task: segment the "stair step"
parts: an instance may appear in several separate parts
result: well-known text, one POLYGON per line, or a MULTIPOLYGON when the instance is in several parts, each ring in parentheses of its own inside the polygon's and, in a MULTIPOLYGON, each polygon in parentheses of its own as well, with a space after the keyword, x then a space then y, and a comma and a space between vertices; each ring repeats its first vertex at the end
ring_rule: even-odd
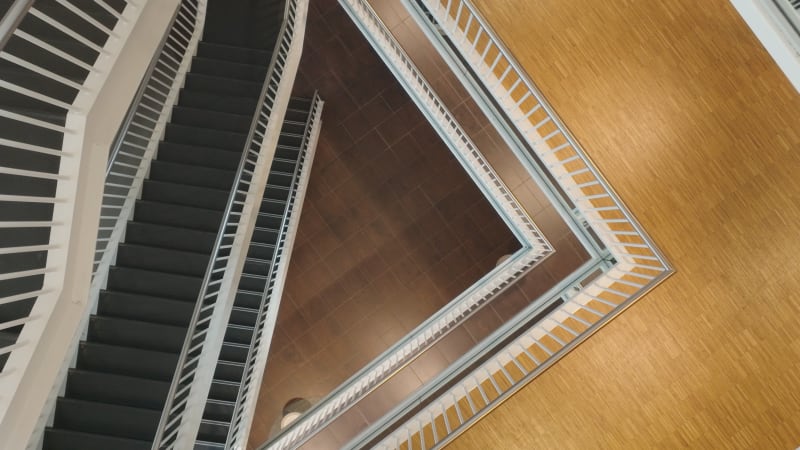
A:
POLYGON ((244 364, 226 361, 219 361, 217 364, 214 375, 214 379, 235 382, 241 382, 244 369, 244 364))
POLYGON ((234 171, 238 168, 241 158, 241 149, 239 149, 235 156, 231 155, 231 150, 193 145, 180 144, 168 142, 163 142, 159 145, 158 156, 158 161, 207 167, 217 169, 234 171))
POLYGON ((236 114, 252 116, 256 110, 257 98, 253 97, 243 97, 217 94, 208 92, 188 90, 184 89, 180 94, 178 104, 184 106, 196 108, 201 108, 206 110, 226 112, 236 114))
POLYGON ((268 213, 259 213, 256 222, 256 226, 264 228, 279 229, 282 222, 283 217, 281 215, 277 215, 268 213))
MULTIPOLYGON (((143 182, 142 199, 160 202, 223 211, 228 201, 229 192, 222 189, 216 189, 193 185, 163 181, 155 179, 150 179, 143 182)), ((192 181, 198 181, 193 178, 197 172, 190 171, 188 174, 173 175, 169 178, 186 180, 192 177, 192 181)), ((161 162, 158 166, 160 170, 164 170, 163 164, 174 164, 161 162)), ((215 170, 203 167, 202 169, 215 170)))
POLYGON ((293 178, 293 173, 289 172, 284 172, 273 170, 271 170, 268 179, 268 184, 275 185, 290 188, 292 184, 293 178))
MULTIPOLYGON (((12 67, 3 67, 3 80, 23 88, 29 89, 57 100, 65 103, 72 104, 79 92, 77 89, 33 71, 20 66, 12 67)), ((79 84, 83 84, 83 79, 71 80, 75 81, 79 84)))
POLYGON ((166 126, 165 139, 166 142, 190 145, 213 147, 227 150, 238 153, 230 156, 238 161, 244 148, 247 135, 246 133, 236 133, 228 131, 183 125, 179 124, 171 123, 166 126))
POLYGON ((300 148, 302 144, 303 140, 303 136, 300 134, 285 133, 281 133, 278 140, 278 144, 284 146, 295 148, 300 148))
POLYGON ((155 323, 185 327, 189 324, 195 305, 191 302, 156 297, 103 290, 100 294, 98 305, 98 314, 103 316, 142 321, 146 320, 155 323))
POLYGON ((193 230, 205 231, 217 233, 223 216, 221 211, 155 202, 145 201, 137 201, 134 210, 134 221, 177 227, 181 227, 193 230))
POLYGON ((56 190, 56 180, 37 178, 18 175, 4 174, 0 180, 0 194, 9 195, 18 195, 31 196, 45 198, 54 198, 56 190))
MULTIPOLYGON (((224 197, 227 203, 228 192, 230 191, 235 175, 233 171, 214 169, 206 167, 174 163, 155 160, 153 160, 150 169, 150 180, 166 182, 176 184, 183 184, 201 188, 209 188, 215 190, 219 190, 224 192, 208 192, 216 198, 224 197)), ((184 204, 179 202, 192 202, 192 199, 171 198, 177 204, 184 204)), ((167 200, 163 203, 170 203, 167 200)), ((193 202, 197 203, 196 198, 193 202)), ((194 192, 203 192, 197 190, 194 192)), ((188 206, 194 206, 190 204, 188 206)))
POLYGON ((263 200, 260 208, 260 212, 269 213, 277 215, 284 215, 286 208, 286 200, 278 200, 267 198, 263 200))
POLYGON ((266 50, 233 46, 206 42, 200 42, 198 46, 197 56, 246 64, 265 65, 269 63, 271 52, 266 50))
MULTIPOLYGON (((38 171, 54 174, 58 172, 60 164, 60 158, 56 155, 48 155, 4 146, 0 146, 0 164, 4 167, 23 170, 38 171)), ((62 135, 58 133, 55 140, 49 144, 39 138, 43 137, 38 134, 42 128, 36 127, 29 128, 28 136, 21 138, 6 137, 5 130, 10 129, 6 125, 8 122, 3 121, 4 138, 14 140, 40 145, 57 150, 61 149, 62 143, 62 135)), ((19 122, 14 122, 13 128, 18 126, 22 127, 25 125, 19 122)), ((9 108, 8 105, 4 105, 4 109, 14 111, 14 108, 9 108)), ((31 114, 23 114, 30 118, 31 114)), ((17 114, 22 114, 18 109, 17 114)), ((43 136, 48 134, 43 132, 43 136)))
POLYGON ((235 406, 235 402, 210 399, 207 401, 203 416, 204 419, 229 423, 232 419, 235 406))
MULTIPOLYGON (((42 20, 29 13, 22 21, 18 28, 40 39, 64 52, 71 51, 70 55, 92 66, 99 55, 98 52, 83 44, 66 34, 54 28, 42 20)), ((98 39, 97 45, 103 46, 105 39, 98 39)))
POLYGON ((68 376, 65 396, 72 398, 79 398, 83 400, 115 404, 123 406, 159 410, 163 408, 170 386, 168 382, 104 373, 75 369, 70 369, 68 376))
POLYGON ((209 397, 214 399, 235 402, 237 399, 240 383, 236 382, 231 382, 223 380, 213 379, 210 390, 209 397))
MULTIPOLYGON (((68 28, 78 34, 101 47, 106 43, 108 36, 105 32, 97 28, 62 5, 55 2, 40 1, 36 3, 35 8, 68 28)), ((111 20, 112 27, 116 20, 111 20)), ((103 17, 107 20, 107 12, 103 17)), ((24 21, 28 20, 27 17, 24 21)))
POLYGON ((119 245, 116 261, 117 267, 135 268, 166 273, 185 275, 197 277, 204 277, 210 258, 210 254, 191 252, 125 243, 119 245))
MULTIPOLYGON (((87 70, 64 59, 44 49, 17 36, 12 36, 2 51, 18 57, 49 71, 72 80, 85 80, 89 74, 87 70)), ((87 47, 75 41, 61 41, 53 45, 79 60, 92 65, 98 55, 87 47)))
POLYGON ((305 122, 308 118, 310 112, 306 109, 302 109, 292 108, 291 101, 288 109, 285 116, 285 120, 293 121, 298 122, 305 122))
POLYGON ((232 309, 230 318, 229 323, 236 325, 240 325, 249 327, 253 327, 256 325, 258 318, 258 309, 238 307, 234 306, 232 309))
POLYGON ((225 443, 210 442, 197 439, 194 444, 194 450, 225 450, 225 443))
POLYGON ((119 267, 112 266, 109 271, 107 286, 109 291, 115 291, 188 301, 194 303, 199 295, 202 282, 202 278, 176 274, 168 274, 140 269, 119 267))
POLYGON ((275 157, 290 160, 296 161, 299 156, 299 148, 280 145, 278 145, 276 149, 275 157))
POLYGON ((247 257, 244 264, 243 273, 266 276, 269 274, 269 269, 272 261, 255 258, 251 258, 247 257))
POLYGON ((227 78, 194 73, 190 73, 186 75, 185 88, 189 90, 215 93, 225 95, 232 95, 236 96, 258 98, 262 90, 263 82, 252 82, 241 80, 232 80, 227 78))
POLYGON ((42 203, 25 203, 4 201, 0 201, 0 217, 3 217, 5 221, 51 221, 53 214, 53 205, 42 203))
POLYGON ((123 347, 90 342, 81 342, 79 351, 77 369, 142 378, 153 380, 171 382, 174 375, 178 359, 177 354, 123 347))
POLYGON ((288 199, 290 190, 287 187, 269 184, 267 184, 265 188, 264 197, 262 197, 266 200, 270 200, 285 201, 288 199))
POLYGON ((243 307, 248 308, 256 309, 260 307, 262 297, 262 293, 258 292, 245 291, 238 289, 236 295, 234 305, 243 307))
POLYGON ((225 342, 222 347, 219 359, 234 362, 245 364, 249 349, 249 345, 240 344, 232 343, 225 342))
POLYGON ((183 346, 187 328, 168 325, 110 317, 92 316, 89 323, 88 338, 92 342, 138 349, 149 350, 171 353, 179 353, 183 346))
POLYGON ((304 135, 306 128, 306 120, 299 121, 297 120, 285 119, 281 129, 281 133, 286 133, 296 135, 304 135))
POLYGON ((249 345, 251 342, 254 329, 252 326, 248 326, 229 324, 226 330, 224 341, 227 342, 245 345, 249 345))
POLYGON ((139 222, 128 222, 125 233, 125 242, 129 244, 136 244, 200 253, 210 255, 213 248, 217 233, 195 230, 190 230, 183 228, 139 222))
POLYGON ((265 78, 269 59, 266 59, 257 65, 253 64, 244 64, 217 58, 210 58, 199 56, 193 59, 192 64, 192 72, 220 77, 233 78, 259 83, 263 83, 265 78))
POLYGON ((200 424, 200 427, 198 431, 198 439, 209 442, 218 442, 223 443, 226 441, 230 424, 226 422, 207 420, 203 419, 200 424))
POLYGON ((258 275, 254 275, 242 273, 239 284, 238 288, 244 290, 248 291, 261 292, 266 290, 267 280, 265 276, 258 275))
POLYGON ((275 249, 274 245, 270 244, 263 244, 256 242, 251 242, 248 251, 247 256, 250 257, 267 260, 271 260, 274 255, 275 249))
POLYGON ((247 134, 250 129, 252 121, 252 115, 245 115, 235 114, 185 106, 174 106, 172 114, 171 123, 197 127, 213 128, 213 129, 238 133, 247 134))
POLYGON ((160 411, 72 399, 68 398, 58 398, 55 412, 54 427, 87 433, 111 435, 117 437, 141 440, 154 440, 156 432, 161 415, 160 411))
POLYGON ((111 449, 118 450, 150 450, 152 446, 152 442, 145 440, 141 440, 127 439, 97 434, 79 432, 75 431, 48 428, 45 430, 44 439, 43 450, 107 450, 111 449))

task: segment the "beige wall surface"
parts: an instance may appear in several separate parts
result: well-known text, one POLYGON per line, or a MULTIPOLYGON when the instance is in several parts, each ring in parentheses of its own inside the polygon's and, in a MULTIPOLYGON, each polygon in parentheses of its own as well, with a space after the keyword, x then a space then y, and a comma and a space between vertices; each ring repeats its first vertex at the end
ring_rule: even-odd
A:
POLYGON ((796 448, 800 443, 800 238, 800 98, 727 0, 676 0, 665 2, 638 0, 474 0, 643 225, 668 256, 678 272, 453 443, 453 449, 521 448, 796 448))

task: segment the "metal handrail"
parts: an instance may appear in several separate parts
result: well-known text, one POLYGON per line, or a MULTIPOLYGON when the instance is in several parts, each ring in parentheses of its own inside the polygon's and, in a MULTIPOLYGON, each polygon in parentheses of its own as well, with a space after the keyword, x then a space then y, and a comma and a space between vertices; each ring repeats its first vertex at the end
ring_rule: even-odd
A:
POLYGON ((666 260, 629 211, 625 208, 617 195, 538 88, 480 13, 468 0, 416 0, 417 4, 426 8, 428 20, 435 19, 441 31, 449 35, 456 49, 464 56, 464 60, 474 65, 478 59, 483 66, 474 68, 476 73, 485 79, 484 83, 500 105, 506 105, 510 116, 515 118, 514 125, 536 154, 545 164, 580 212, 616 257, 628 261, 634 260, 637 252, 622 252, 620 244, 627 240, 621 236, 630 236, 632 231, 660 262, 666 260), (590 207, 600 201, 598 194, 588 195, 582 194, 583 187, 578 180, 589 179, 592 186, 596 186, 603 191, 603 197, 614 204, 613 212, 621 215, 630 229, 621 232, 614 230, 604 221, 612 212, 590 207), (547 144, 561 136, 567 144, 553 148, 547 144), (578 158, 562 159, 556 155, 572 152, 578 158), (565 168, 568 162, 581 165, 578 170, 565 168), (532 123, 533 117, 543 117, 542 125, 532 123), (467 28, 481 30, 472 36, 462 25, 467 28), (545 125, 555 130, 542 135, 545 125), (488 56, 491 49, 498 53, 493 59, 488 56), (475 52, 475 58, 468 58, 466 52, 475 52), (484 42, 483 48, 478 52, 478 42, 484 42), (511 87, 506 89, 504 82, 509 83, 511 87))
POLYGON ((320 125, 321 120, 322 100, 316 91, 311 101, 311 107, 305 126, 297 164, 293 172, 289 196, 279 228, 280 232, 268 273, 266 288, 262 294, 258 315, 258 322, 253 332, 243 373, 245 377, 238 391, 226 445, 226 448, 235 448, 245 436, 244 432, 248 430, 249 426, 242 427, 242 419, 250 423, 254 417, 246 417, 246 402, 254 402, 252 396, 248 397, 254 374, 257 380, 261 380, 262 374, 253 371, 257 358, 269 350, 269 346, 263 346, 260 342, 264 335, 267 318, 267 308, 273 309, 273 314, 277 313, 278 306, 277 302, 280 298, 280 290, 276 293, 276 278, 281 275, 285 275, 288 263, 282 264, 282 253, 286 248, 286 243, 292 222, 296 228, 298 217, 294 213, 295 205, 301 181, 301 173, 309 170, 307 162, 309 150, 309 141, 320 125))
POLYGON ((158 143, 163 136, 168 115, 177 99, 177 93, 185 78, 191 57, 194 53, 202 29, 206 0, 183 0, 175 10, 154 55, 145 71, 111 147, 105 174, 105 185, 102 206, 117 212, 113 215, 101 217, 96 244, 93 265, 93 295, 98 294, 100 286, 104 285, 110 265, 126 224, 132 213, 133 203, 139 196, 145 173, 155 153, 158 143), (180 64, 176 66, 173 58, 166 53, 170 48, 182 53, 180 64), (169 95, 163 96, 160 87, 167 84, 171 87, 169 95), (192 33, 191 39, 187 39, 178 24, 192 33), (163 102, 157 97, 164 97, 163 102))
MULTIPOLYGON (((234 269, 237 263, 234 243, 254 173, 262 154, 261 149, 272 114, 274 103, 283 74, 289 51, 294 41, 295 19, 300 0, 288 0, 286 4, 282 23, 257 104, 261 106, 254 114, 240 161, 224 211, 220 228, 215 240, 211 258, 202 282, 200 291, 166 401, 153 444, 153 449, 173 448, 180 437, 181 431, 187 434, 197 430, 181 429, 185 413, 188 408, 192 389, 199 389, 195 381, 203 363, 215 360, 220 348, 210 349, 206 342, 215 314, 220 317, 223 309, 229 310, 231 305, 220 306, 217 301, 223 286, 231 289, 234 269)), ((200 407, 195 413, 197 419, 202 412, 200 407)), ((207 386, 202 388, 207 397, 207 386)), ((207 370, 214 371, 210 364, 207 370)))
POLYGON ((4 16, 0 20, 0 50, 2 50, 29 10, 34 4, 35 0, 15 0, 4 16))
MULTIPOLYGON (((466 170, 495 205, 511 228, 520 239, 524 248, 497 268, 479 280, 459 296, 357 372, 299 418, 260 448, 281 450, 295 447, 305 442, 364 397, 375 390, 463 322, 470 317, 538 263, 551 254, 552 248, 514 196, 486 161, 460 126, 390 33, 386 32, 380 35, 402 61, 402 68, 397 70, 409 74, 415 89, 419 90, 422 99, 412 98, 420 104, 428 101, 433 106, 420 106, 430 122, 448 144, 454 146, 454 152, 466 170)), ((376 22, 380 20, 369 5, 365 2, 359 4, 376 22)), ((339 2, 346 6, 349 2, 339 2)))
MULTIPOLYGON (((376 447, 381 448, 439 448, 541 372, 545 370, 673 273, 667 261, 641 228, 543 97, 486 23, 466 0, 416 0, 419 5, 435 4, 415 17, 424 25, 445 34, 461 53, 460 60, 475 65, 487 65, 472 68, 501 106, 505 100, 509 117, 518 117, 514 124, 559 182, 575 204, 581 215, 603 239, 613 257, 592 267, 571 286, 563 287, 550 298, 562 304, 532 323, 538 312, 530 306, 405 402, 348 444, 348 448, 376 447), (567 144, 554 149, 544 148, 549 138, 562 134, 567 144), (570 147, 575 153, 558 159, 552 155, 570 147), (549 122, 555 125, 542 134, 536 124, 549 122), (495 393, 489 393, 480 386, 483 382, 493 384, 495 393), (546 112, 546 117, 528 121, 536 111, 546 112), (567 169, 566 164, 579 162, 581 166, 567 169), (538 102, 532 105, 522 106, 530 98, 538 102), (490 49, 496 49, 488 62, 486 56, 490 49), (582 191, 584 186, 594 187, 590 193, 582 191), (482 42, 480 51, 470 46, 482 42), (517 75, 518 79, 508 78, 509 73, 517 75), (497 70, 499 60, 505 62, 497 70)), ((387 33, 385 27, 368 14, 369 6, 365 0, 343 0, 363 15, 356 19, 371 22, 372 32, 387 33)), ((388 45, 382 51, 401 53, 388 45)), ((413 79, 417 74, 403 73, 413 79)))

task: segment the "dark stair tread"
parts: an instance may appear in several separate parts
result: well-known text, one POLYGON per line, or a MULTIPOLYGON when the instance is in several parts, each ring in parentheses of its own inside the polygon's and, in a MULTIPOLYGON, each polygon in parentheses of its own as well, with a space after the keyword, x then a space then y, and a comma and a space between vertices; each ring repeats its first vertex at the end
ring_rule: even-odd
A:
POLYGON ((188 326, 196 306, 191 302, 151 296, 101 290, 98 305, 98 314, 110 317, 117 317, 132 320, 147 320, 153 323, 180 326, 188 326))
POLYGON ((234 402, 237 400, 238 391, 241 384, 238 382, 233 382, 217 379, 213 379, 211 386, 209 396, 214 399, 223 400, 234 402))
POLYGON ((249 345, 229 342, 224 342, 220 354, 219 359, 244 364, 249 353, 249 345))
POLYGON ((161 411, 73 399, 69 398, 58 398, 54 421, 54 429, 66 429, 88 433, 105 434, 117 437, 132 439, 149 440, 153 439, 161 416, 161 411))
POLYGON ((126 227, 125 238, 125 243, 158 246, 167 249, 171 249, 210 254, 213 248, 217 233, 208 231, 194 230, 178 227, 140 222, 129 222, 126 227))
POLYGON ((163 408, 170 386, 169 382, 141 378, 76 369, 70 369, 66 389, 67 397, 99 402, 110 403, 126 406, 158 410, 163 408))
POLYGON ((137 349, 157 351, 169 353, 179 353, 183 346, 187 328, 177 326, 112 317, 92 316, 89 323, 88 339, 92 342, 137 349))
POLYGON ((159 161, 200 166, 217 169, 234 171, 238 168, 241 158, 241 149, 236 151, 236 157, 231 157, 232 150, 212 147, 188 144, 182 144, 170 142, 163 142, 159 145, 158 156, 159 161))
POLYGON ((152 446, 152 442, 145 440, 138 440, 122 438, 104 435, 52 428, 48 427, 45 431, 43 450, 105 450, 109 449, 118 450, 150 450, 152 446))
POLYGON ((195 302, 199 294, 203 278, 177 274, 169 274, 141 269, 111 266, 107 286, 108 291, 116 291, 160 297, 195 302))
POLYGON ((143 184, 142 199, 181 205, 223 211, 228 201, 229 193, 227 190, 161 180, 153 179, 147 179, 143 184))
POLYGON ((247 137, 247 133, 240 133, 179 124, 171 123, 166 126, 165 142, 177 143, 187 145, 208 146, 227 150, 238 153, 238 155, 231 155, 232 158, 240 158, 241 152, 244 148, 247 137))
POLYGON ((189 229, 202 231, 217 232, 224 214, 220 211, 186 206, 139 200, 136 204, 134 211, 134 221, 177 227, 183 227, 189 229))
POLYGON ((198 432, 198 439, 208 442, 224 442, 227 438, 228 430, 230 426, 230 422, 217 421, 202 419, 198 432))
POLYGON ((178 359, 178 354, 130 348, 105 344, 89 342, 81 342, 79 351, 77 368, 85 370, 170 382, 174 375, 178 359))
POLYGON ((246 96, 258 98, 262 90, 263 84, 249 81, 239 80, 231 80, 227 78, 210 75, 191 73, 186 75, 185 89, 229 95, 233 95, 245 97, 246 96))
POLYGON ((213 43, 206 41, 201 41, 198 46, 197 56, 219 59, 247 64, 268 64, 271 52, 265 49, 241 47, 223 44, 213 43))
POLYGON ((218 111, 239 114, 247 114, 251 115, 255 112, 258 99, 251 96, 240 96, 224 95, 197 90, 183 89, 180 94, 178 104, 189 107, 200 108, 212 111, 218 111))
POLYGON ((203 419, 226 422, 229 423, 232 418, 233 413, 236 403, 232 401, 218 400, 209 398, 207 401, 203 416, 203 419))
POLYGON ((260 307, 261 302, 263 293, 259 292, 245 291, 247 290, 237 289, 234 305, 239 306, 251 308, 255 309, 260 307))
MULTIPOLYGON (((151 164, 150 171, 150 180, 181 184, 224 191, 229 191, 233 183, 235 175, 234 171, 221 170, 205 167, 154 160, 151 164)), ((213 193, 217 195, 224 195, 220 193, 213 193)), ((151 199, 157 201, 162 201, 160 200, 151 199)))
POLYGON ((173 108, 171 123, 191 126, 212 128, 220 130, 246 134, 250 130, 252 119, 252 115, 245 115, 226 112, 222 112, 193 107, 179 105, 173 108))
POLYGON ((269 59, 260 64, 252 64, 230 61, 225 59, 196 56, 192 62, 192 72, 202 74, 232 78, 259 83, 263 83, 266 75, 269 59))
POLYGON ((201 253, 128 243, 121 243, 118 248, 116 263, 117 267, 137 268, 165 273, 200 277, 204 276, 211 256, 206 253, 201 253))
POLYGON ((243 273, 253 274, 258 275, 267 276, 269 273, 269 269, 271 264, 271 260, 262 259, 258 258, 248 257, 245 260, 245 264, 243 269, 243 273))

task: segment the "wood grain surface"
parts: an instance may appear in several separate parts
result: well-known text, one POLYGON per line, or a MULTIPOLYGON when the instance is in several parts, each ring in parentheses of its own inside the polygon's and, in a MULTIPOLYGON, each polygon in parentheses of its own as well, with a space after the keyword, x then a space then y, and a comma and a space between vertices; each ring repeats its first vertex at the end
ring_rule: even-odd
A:
POLYGON ((675 448, 796 448, 800 443, 800 291, 800 98, 727 0, 653 2, 645 0, 474 0, 621 196, 676 267, 677 273, 450 445, 452 449, 675 448))

